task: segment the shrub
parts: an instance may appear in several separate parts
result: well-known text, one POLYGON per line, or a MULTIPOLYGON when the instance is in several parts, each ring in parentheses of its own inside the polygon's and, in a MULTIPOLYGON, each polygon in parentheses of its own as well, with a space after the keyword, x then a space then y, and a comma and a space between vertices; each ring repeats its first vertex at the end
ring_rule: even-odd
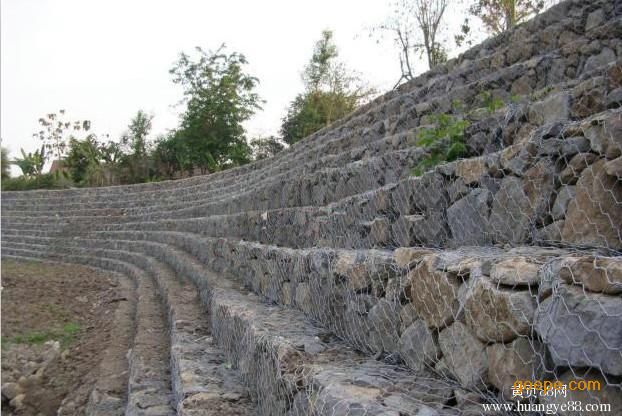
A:
POLYGON ((443 162, 455 160, 465 155, 466 151, 466 146, 464 142, 464 131, 470 125, 469 121, 450 114, 437 114, 432 116, 435 126, 422 131, 416 144, 428 150, 427 154, 415 167, 412 172, 414 175, 419 176, 428 170, 443 162))
POLYGON ((19 191, 41 189, 63 189, 71 187, 73 184, 70 180, 60 173, 50 173, 32 177, 21 176, 16 178, 7 178, 3 179, 1 185, 2 191, 19 191))

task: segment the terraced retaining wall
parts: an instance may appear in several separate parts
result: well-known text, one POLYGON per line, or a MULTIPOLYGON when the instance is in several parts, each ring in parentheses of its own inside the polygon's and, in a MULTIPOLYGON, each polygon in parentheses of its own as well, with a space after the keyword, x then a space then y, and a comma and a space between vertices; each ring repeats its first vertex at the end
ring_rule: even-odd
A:
MULTIPOLYGON (((175 293, 197 294, 207 311, 200 318, 196 308, 184 315, 206 320, 209 344, 183 344, 189 352, 186 360, 171 348, 173 407, 179 414, 203 414, 224 392, 209 396, 210 372, 218 372, 199 351, 222 353, 241 378, 256 412, 263 414, 385 414, 490 414, 480 404, 526 402, 550 406, 579 401, 584 405, 610 405, 612 414, 622 412, 622 100, 622 6, 618 1, 566 1, 514 30, 478 46, 376 100, 272 158, 222 173, 172 182, 117 187, 2 194, 2 256, 91 264, 128 274, 138 280, 153 279, 173 317, 184 311, 175 293), (438 113, 469 122, 464 130, 465 158, 413 175, 429 152, 418 143, 422 135, 436 128, 438 113), (512 397, 515 380, 598 380, 602 389, 523 398, 512 397)), ((188 339, 178 321, 171 317, 172 343, 188 339)), ((248 401, 237 393, 230 408, 248 409, 248 401)), ((561 415, 581 414, 585 409, 556 409, 561 415)))

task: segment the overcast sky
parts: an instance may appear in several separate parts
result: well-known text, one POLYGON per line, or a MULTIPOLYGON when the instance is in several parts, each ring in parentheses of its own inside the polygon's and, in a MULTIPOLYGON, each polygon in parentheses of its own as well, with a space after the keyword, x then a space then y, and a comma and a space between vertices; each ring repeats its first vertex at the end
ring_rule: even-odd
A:
MULTIPOLYGON (((123 0, 88 1, 80 0, 1 0, 1 143, 10 149, 11 158, 18 155, 20 147, 32 152, 39 144, 31 135, 38 130, 38 117, 64 108, 70 120, 92 120, 92 131, 118 139, 137 110, 142 109, 154 115, 153 137, 177 126, 179 107, 173 106, 181 98, 179 86, 172 83, 168 71, 181 51, 191 51, 196 46, 215 50, 223 41, 230 49, 245 54, 249 62, 249 72, 260 79, 259 93, 267 103, 246 125, 250 137, 277 133, 288 103, 303 89, 300 73, 323 29, 332 29, 342 59, 380 91, 388 90, 399 77, 397 53, 389 41, 378 43, 368 35, 368 28, 382 22, 389 13, 389 0, 263 0, 171 1, 123 0)), ((458 21, 459 15, 451 8, 449 18, 458 21)))

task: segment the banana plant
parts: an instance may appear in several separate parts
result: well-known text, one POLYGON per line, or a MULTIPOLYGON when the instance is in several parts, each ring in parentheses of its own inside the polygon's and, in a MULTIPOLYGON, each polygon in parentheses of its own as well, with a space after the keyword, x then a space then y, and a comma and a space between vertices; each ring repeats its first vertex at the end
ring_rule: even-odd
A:
POLYGON ((27 153, 22 149, 20 149, 23 158, 14 159, 11 163, 17 165, 22 171, 25 176, 33 177, 38 176, 42 174, 43 169, 46 159, 45 149, 43 145, 40 150, 32 152, 27 153))

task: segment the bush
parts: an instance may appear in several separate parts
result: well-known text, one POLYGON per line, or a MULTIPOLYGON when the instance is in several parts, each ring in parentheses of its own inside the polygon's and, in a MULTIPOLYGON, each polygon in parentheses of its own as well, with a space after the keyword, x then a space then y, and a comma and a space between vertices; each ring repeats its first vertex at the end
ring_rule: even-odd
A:
POLYGON ((426 171, 441 163, 453 161, 465 155, 467 149, 464 140, 464 131, 469 125, 469 121, 449 114, 437 114, 433 116, 435 127, 423 130, 418 139, 417 144, 427 150, 427 154, 412 171, 412 175, 419 176, 426 171))
POLYGON ((2 191, 20 191, 40 189, 64 189, 73 186, 72 182, 61 174, 55 173, 50 173, 32 177, 21 176, 16 178, 8 178, 2 179, 1 186, 2 191))

